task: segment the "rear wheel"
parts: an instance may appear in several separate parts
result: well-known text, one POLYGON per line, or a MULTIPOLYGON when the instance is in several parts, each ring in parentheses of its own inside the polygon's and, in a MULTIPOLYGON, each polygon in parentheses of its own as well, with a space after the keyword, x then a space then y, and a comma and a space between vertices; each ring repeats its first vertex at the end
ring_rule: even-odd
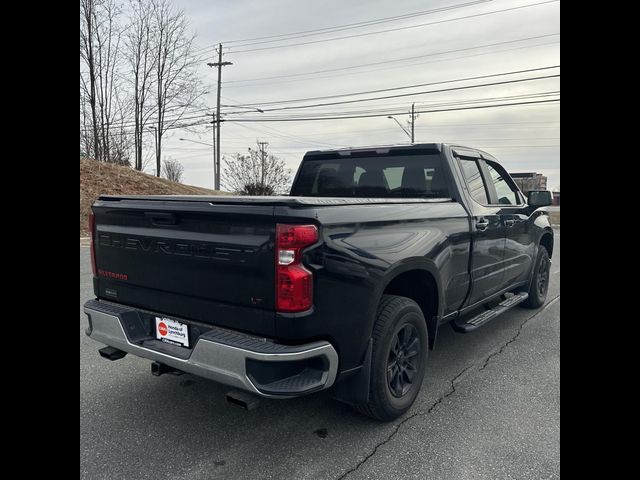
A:
POLYGON ((354 408, 363 414, 384 421, 391 421, 402 415, 410 408, 418 394, 423 380, 428 353, 428 337, 426 323, 420 307, 411 299, 399 296, 384 295, 378 309, 376 322, 374 327, 373 336, 369 401, 354 408))
POLYGON ((546 299, 549 285, 551 261, 549 257, 548 252, 543 246, 540 246, 534 267, 534 273, 528 293, 528 299, 521 303, 521 305, 526 308, 538 308, 543 305, 546 299))

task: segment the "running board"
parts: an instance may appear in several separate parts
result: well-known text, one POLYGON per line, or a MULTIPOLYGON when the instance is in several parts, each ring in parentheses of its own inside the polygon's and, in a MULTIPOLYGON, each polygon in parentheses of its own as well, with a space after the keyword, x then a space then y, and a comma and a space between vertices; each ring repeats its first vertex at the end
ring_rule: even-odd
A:
POLYGON ((452 324, 455 331, 462 333, 468 333, 477 329, 516 305, 524 301, 528 298, 528 293, 522 292, 511 296, 504 300, 494 307, 483 312, 471 318, 466 318, 462 317, 455 320, 452 324))

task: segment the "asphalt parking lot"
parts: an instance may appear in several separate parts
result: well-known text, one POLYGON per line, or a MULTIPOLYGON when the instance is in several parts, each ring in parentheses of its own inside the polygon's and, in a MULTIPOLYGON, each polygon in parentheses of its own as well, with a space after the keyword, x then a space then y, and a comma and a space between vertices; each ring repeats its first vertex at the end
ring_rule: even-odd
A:
POLYGON ((84 335, 87 322, 81 305, 93 296, 88 247, 80 247, 80 466, 82 479, 211 479, 215 478, 306 479, 422 478, 443 479, 545 479, 560 478, 559 437, 560 233, 557 229, 547 304, 537 311, 517 307, 470 334, 458 334, 446 326, 440 330, 435 351, 431 351, 426 377, 419 397, 407 416, 387 425, 360 416, 344 405, 332 400, 328 392, 288 401, 262 400, 258 409, 246 412, 225 402, 226 387, 191 375, 153 377, 150 372, 150 362, 130 355, 113 363, 100 357, 97 351, 101 346, 84 335))

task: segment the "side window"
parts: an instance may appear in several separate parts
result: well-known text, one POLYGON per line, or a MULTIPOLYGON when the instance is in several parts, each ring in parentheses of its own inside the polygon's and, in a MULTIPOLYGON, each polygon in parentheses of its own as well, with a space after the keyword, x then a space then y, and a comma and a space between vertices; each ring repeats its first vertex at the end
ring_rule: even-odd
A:
POLYGON ((470 192, 471 197, 478 202, 485 205, 489 203, 486 189, 484 184, 479 166, 477 160, 465 159, 460 159, 460 164, 470 192))
POLYGON ((503 177, 503 168, 498 166, 494 167, 488 162, 486 162, 487 168, 490 174, 492 182, 496 191, 499 204, 514 205, 518 205, 520 202, 516 192, 503 177))
POLYGON ((362 167, 358 166, 356 166, 354 170, 353 183, 355 185, 357 185, 359 181, 360 177, 365 171, 362 167))

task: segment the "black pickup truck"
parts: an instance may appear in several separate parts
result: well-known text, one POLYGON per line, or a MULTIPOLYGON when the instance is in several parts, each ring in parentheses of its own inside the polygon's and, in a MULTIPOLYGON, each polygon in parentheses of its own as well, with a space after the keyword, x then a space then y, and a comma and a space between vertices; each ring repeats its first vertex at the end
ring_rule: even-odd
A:
POLYGON ((471 332, 517 304, 535 309, 545 302, 554 240, 547 212, 541 208, 551 203, 550 191, 531 191, 527 200, 502 166, 490 155, 477 149, 447 144, 419 144, 307 152, 295 177, 290 196, 255 197, 237 196, 100 196, 93 205, 90 225, 95 298, 83 306, 88 318, 87 335, 104 345, 99 354, 113 361, 129 353, 152 360, 152 374, 189 372, 230 386, 229 401, 250 407, 258 397, 291 398, 332 387, 334 397, 379 420, 393 420, 408 410, 420 390, 430 349, 434 348, 439 327, 449 322, 458 332, 471 332))

